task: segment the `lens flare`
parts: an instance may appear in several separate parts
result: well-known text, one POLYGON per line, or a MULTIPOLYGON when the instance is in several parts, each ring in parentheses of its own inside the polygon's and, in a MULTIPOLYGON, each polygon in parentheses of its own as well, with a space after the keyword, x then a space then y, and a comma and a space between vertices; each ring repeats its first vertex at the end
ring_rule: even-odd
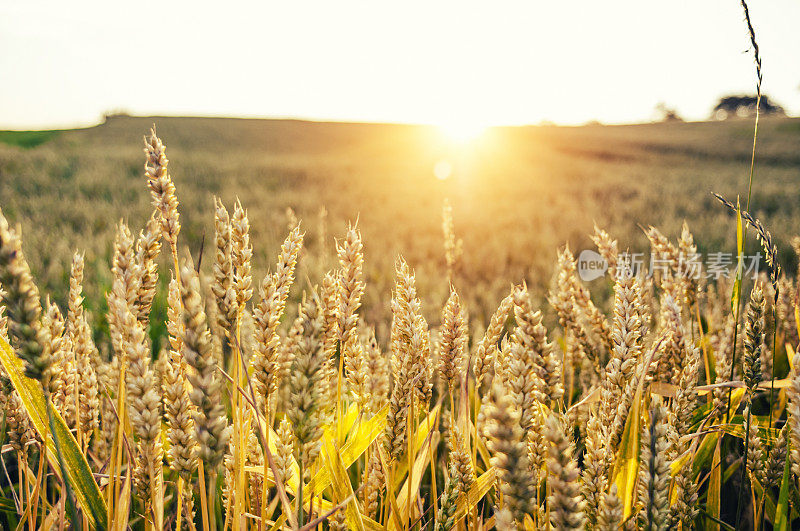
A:
POLYGON ((435 164, 434 169, 434 174, 436 178, 443 181, 449 178, 452 174, 452 166, 450 162, 446 160, 440 160, 435 164))

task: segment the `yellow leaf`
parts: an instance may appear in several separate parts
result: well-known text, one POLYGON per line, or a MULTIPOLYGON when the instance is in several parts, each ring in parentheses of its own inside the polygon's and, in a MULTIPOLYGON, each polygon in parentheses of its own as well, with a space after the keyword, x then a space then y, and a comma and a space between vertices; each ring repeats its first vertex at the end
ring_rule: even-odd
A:
MULTIPOLYGON (((389 406, 386 405, 370 419, 359 423, 355 434, 349 438, 340 451, 340 458, 345 468, 349 468, 366 450, 370 445, 384 429, 389 406)), ((327 467, 322 467, 305 487, 309 493, 318 494, 324 490, 330 483, 330 474, 327 467)), ((297 478, 300 470, 295 460, 291 458, 292 477, 286 486, 288 491, 296 492, 298 485, 297 478)), ((263 476, 264 471, 263 466, 247 466, 244 472, 263 476)), ((277 436, 270 427, 269 444, 270 451, 275 453, 277 436)), ((272 478, 268 478, 268 482, 272 483, 272 478)))
POLYGON ((774 529, 780 531, 788 531, 791 518, 789 514, 790 509, 789 504, 789 498, 790 484, 792 481, 790 471, 792 463, 790 459, 786 459, 783 473, 781 481, 778 501, 774 513, 774 529))
POLYGON ((523 525, 525 531, 536 531, 536 528, 532 519, 530 515, 526 514, 524 518, 523 525))
MULTIPOLYGON (((386 489, 386 497, 388 500, 390 509, 389 513, 393 521, 395 528, 400 529, 403 527, 399 519, 400 512, 395 494, 393 489, 386 489)), ((380 457, 382 468, 390 474, 389 460, 386 454, 385 448, 381 445, 377 447, 379 457, 380 457)))
POLYGON ((130 475, 126 475, 124 481, 122 490, 120 492, 118 505, 116 505, 111 529, 122 531, 126 530, 128 526, 130 512, 131 492, 131 479, 130 475))
POLYGON ((478 504, 478 503, 494 485, 496 480, 496 469, 492 467, 480 476, 467 493, 467 496, 461 496, 458 501, 455 519, 457 521, 465 517, 469 510, 478 504))
POLYGON ((617 484, 618 494, 624 505, 624 519, 629 516, 632 509, 639 464, 639 460, 641 421, 640 406, 641 400, 638 393, 629 413, 621 441, 615 468, 614 482, 617 484))
MULTIPOLYGON (((718 439, 713 456, 707 501, 706 510, 710 516, 719 519, 720 515, 721 485, 721 439, 718 439)), ((718 531, 719 525, 713 520, 707 523, 709 531, 718 531)))
MULTIPOLYGON (((409 478, 404 482, 397 497, 397 506, 400 513, 398 516, 402 518, 406 513, 410 503, 413 503, 419 490, 421 479, 425 472, 430 458, 429 445, 421 443, 420 451, 417 455, 413 465, 413 469, 411 477, 411 482, 409 485, 409 478)), ((438 432, 434 432, 432 443, 434 446, 438 441, 438 432)), ((390 525, 389 530, 394 529, 394 526, 390 525)))
POLYGON ((333 489, 336 500, 341 503, 345 500, 349 499, 344 509, 348 528, 358 531, 364 531, 364 525, 357 501, 353 493, 352 486, 346 470, 342 462, 331 433, 329 432, 324 436, 323 441, 324 452, 326 464, 331 478, 331 485, 333 489))
POLYGON ((269 529, 269 531, 277 531, 281 529, 286 520, 286 516, 282 513, 280 516, 275 522, 269 529))
MULTIPOLYGON (((416 455, 419 450, 422 446, 427 446, 427 438, 430 426, 431 430, 435 425, 435 420, 440 406, 436 405, 418 425, 414 435, 414 440, 412 450, 412 455, 416 455)), ((408 459, 400 459, 395 470, 395 487, 406 475, 408 467, 408 459)))
MULTIPOLYGON (((617 486, 618 494, 624 505, 624 518, 627 519, 630 515, 632 509, 639 464, 641 421, 641 407, 646 379, 642 374, 639 379, 620 443, 614 470, 614 482, 617 486)), ((655 355, 666 337, 663 336, 651 346, 644 360, 643 367, 649 367, 655 355)))
POLYGON ((14 387, 18 393, 35 429, 47 444, 47 457, 51 467, 57 475, 61 476, 61 467, 57 459, 55 436, 61 451, 67 480, 72 488, 78 502, 89 522, 90 526, 96 529, 107 529, 107 509, 91 470, 75 439, 60 414, 53 409, 54 433, 51 433, 45 398, 40 383, 25 376, 23 363, 13 352, 9 344, 0 336, 0 360, 14 387))
MULTIPOLYGON (((384 430, 389 408, 388 403, 372 417, 368 420, 359 422, 355 434, 348 438, 344 445, 340 448, 340 458, 345 468, 349 468, 367 449, 372 443, 384 430)), ((322 492, 330 482, 330 477, 327 468, 323 468, 313 477, 308 486, 311 491, 315 493, 322 492)))

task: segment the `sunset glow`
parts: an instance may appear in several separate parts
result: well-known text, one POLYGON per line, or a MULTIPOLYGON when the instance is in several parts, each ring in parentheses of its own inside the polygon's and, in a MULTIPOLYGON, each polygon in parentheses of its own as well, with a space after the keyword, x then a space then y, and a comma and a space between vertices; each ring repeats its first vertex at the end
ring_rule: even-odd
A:
POLYGON ((460 120, 458 121, 446 122, 439 125, 438 128, 441 135, 447 140, 453 143, 462 144, 470 143, 482 137, 486 130, 487 126, 478 122, 466 120, 460 120))

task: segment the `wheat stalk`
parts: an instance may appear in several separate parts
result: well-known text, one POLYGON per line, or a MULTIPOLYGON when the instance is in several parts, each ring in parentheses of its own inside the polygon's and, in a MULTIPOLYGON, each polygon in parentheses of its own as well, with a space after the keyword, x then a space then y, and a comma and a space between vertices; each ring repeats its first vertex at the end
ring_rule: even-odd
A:
POLYGON ((475 376, 477 388, 481 386, 484 381, 489 381, 493 375, 495 364, 495 356, 498 350, 498 345, 504 330, 505 326, 513 307, 513 293, 506 296, 501 302, 490 319, 490 323, 485 332, 476 350, 473 371, 475 376))
POLYGON ((4 291, 2 302, 5 307, 9 337, 14 344, 16 353, 25 364, 25 372, 27 376, 39 381, 46 391, 49 387, 52 359, 45 345, 45 338, 40 319, 42 313, 38 290, 33 282, 29 267, 21 248, 21 241, 17 230, 10 229, 6 219, 0 209, 0 283, 4 291))
POLYGON ((487 413, 487 433, 489 440, 489 447, 493 455, 492 464, 496 467, 504 504, 513 520, 519 523, 523 521, 526 514, 534 514, 536 510, 536 484, 529 468, 528 453, 523 432, 519 424, 519 418, 513 412, 510 401, 502 394, 502 390, 494 387, 492 404, 487 413))
POLYGON ((455 289, 451 287, 450 295, 442 311, 442 324, 440 330, 439 353, 439 369, 442 380, 446 383, 452 401, 455 391, 459 387, 464 376, 465 366, 465 353, 468 340, 467 333, 467 319, 458 294, 455 289))
POLYGON ((197 273, 186 263, 181 271, 181 295, 183 306, 183 356, 191 370, 187 375, 192 387, 190 398, 196 409, 194 418, 196 437, 199 447, 199 455, 208 473, 214 472, 222 460, 227 438, 223 433, 227 423, 224 407, 221 399, 222 391, 222 380, 217 371, 217 364, 212 352, 211 339, 199 293, 199 279, 197 273))
POLYGON ((285 309, 289 291, 294 281, 294 273, 301 248, 302 249, 303 235, 298 224, 292 230, 283 243, 278 259, 275 273, 266 277, 259 288, 259 297, 253 313, 254 323, 254 354, 252 358, 252 373, 256 380, 259 397, 266 407, 270 394, 278 389, 280 378, 284 371, 279 348, 278 326, 285 309))
POLYGON ((231 220, 231 260, 233 268, 233 286, 236 297, 236 305, 240 312, 244 309, 245 304, 249 301, 252 295, 252 269, 251 262, 253 250, 249 235, 250 225, 246 210, 242 207, 241 202, 237 200, 231 220))
POLYGON ((153 127, 149 138, 145 138, 145 146, 144 150, 146 155, 145 172, 145 177, 152 196, 154 207, 159 211, 163 237, 170 245, 176 260, 177 239, 181 228, 179 220, 178 205, 174 184, 168 172, 168 160, 166 156, 166 149, 163 143, 156 135, 155 127, 153 127))
POLYGON ((667 530, 670 522, 669 513, 669 503, 670 461, 666 455, 669 444, 667 433, 669 427, 666 421, 666 410, 660 402, 654 401, 650 409, 650 421, 642 432, 640 464, 638 482, 638 501, 641 507, 639 515, 639 526, 644 529, 667 530))
POLYGON ((159 225, 159 213, 155 210, 149 219, 144 231, 140 232, 139 238, 136 243, 136 260, 140 274, 139 285, 139 292, 134 303, 137 317, 143 326, 147 327, 150 312, 156 292, 158 281, 158 267, 156 261, 161 247, 159 225))
POLYGON ((542 323, 542 312, 533 310, 527 287, 523 285, 514 290, 514 314, 517 325, 512 335, 512 343, 518 350, 518 356, 513 358, 513 363, 509 367, 511 380, 526 373, 536 377, 536 389, 541 397, 553 404, 562 399, 564 392, 562 378, 562 362, 554 348, 547 338, 547 332, 542 323))

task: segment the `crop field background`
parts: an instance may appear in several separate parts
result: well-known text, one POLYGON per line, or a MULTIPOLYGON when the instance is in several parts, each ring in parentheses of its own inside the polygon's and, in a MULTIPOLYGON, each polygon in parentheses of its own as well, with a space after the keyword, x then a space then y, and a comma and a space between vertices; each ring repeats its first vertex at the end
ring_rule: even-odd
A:
MULTIPOLYGON (((34 274, 45 290, 64 295, 73 249, 86 249, 87 277, 101 286, 110 286, 109 270, 116 222, 122 217, 133 227, 142 227, 152 211, 148 195, 140 193, 143 171, 141 139, 154 123, 167 146, 172 176, 180 193, 182 240, 196 256, 205 235, 204 260, 212 256, 214 195, 231 205, 239 197, 250 217, 256 279, 265 273, 287 231, 292 210, 306 231, 307 255, 300 263, 300 277, 317 278, 335 262, 334 243, 356 219, 365 241, 365 318, 372 323, 387 322, 389 307, 383 304, 393 284, 394 261, 401 255, 417 270, 418 288, 432 316, 448 294, 442 232, 442 206, 446 197, 452 205, 456 236, 463 240, 463 256, 455 282, 463 285, 471 316, 484 324, 512 282, 527 281, 534 298, 541 298, 550 284, 557 250, 567 242, 574 252, 593 247, 589 238, 595 223, 639 253, 650 250, 643 229, 652 224, 673 239, 686 219, 701 252, 736 252, 732 215, 709 194, 712 190, 730 198, 746 193, 753 129, 752 120, 610 126, 496 128, 464 143, 447 139, 435 127, 212 118, 115 117, 96 127, 66 132, 0 132, 0 198, 9 221, 21 224, 34 274), (435 167, 451 168, 447 179, 436 178, 435 167)), ((800 119, 773 117, 761 119, 752 210, 773 232, 785 269, 792 271, 797 260, 788 243, 800 221, 800 202, 791 199, 800 192, 800 119)), ((590 285, 601 297, 610 284, 598 281, 590 285)), ((89 306, 99 314, 104 300, 90 297, 89 306)), ((156 306, 164 312, 166 279, 156 306)), ((751 238, 747 252, 756 254, 759 244, 751 238)))

